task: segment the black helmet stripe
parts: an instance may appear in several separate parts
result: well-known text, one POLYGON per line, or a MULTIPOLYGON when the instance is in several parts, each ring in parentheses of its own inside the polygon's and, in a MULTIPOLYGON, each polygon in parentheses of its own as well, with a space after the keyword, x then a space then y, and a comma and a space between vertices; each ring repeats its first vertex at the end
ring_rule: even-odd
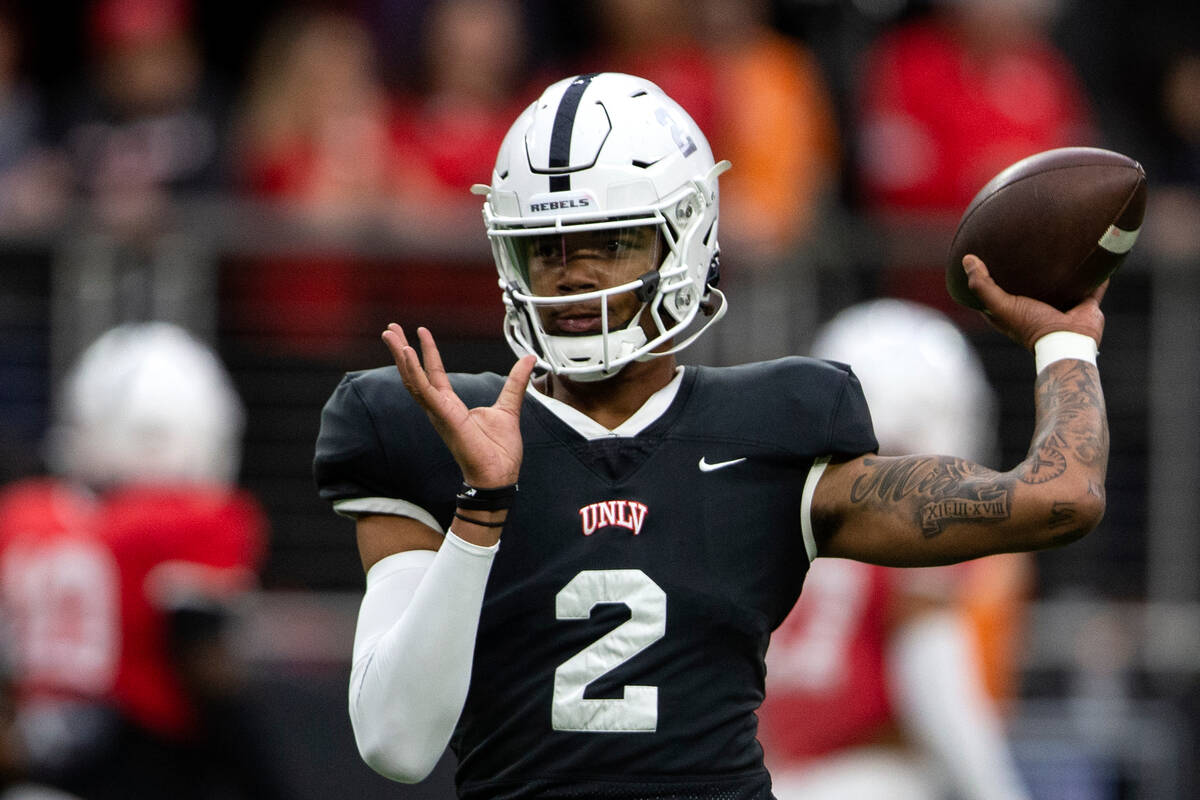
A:
MULTIPOLYGON (((564 93, 556 112, 552 130, 548 166, 552 169, 570 166, 570 151, 572 134, 575 117, 583 94, 590 82, 599 73, 587 73, 575 78, 564 93)), ((551 192, 568 191, 571 187, 570 174, 555 174, 549 178, 551 192)))

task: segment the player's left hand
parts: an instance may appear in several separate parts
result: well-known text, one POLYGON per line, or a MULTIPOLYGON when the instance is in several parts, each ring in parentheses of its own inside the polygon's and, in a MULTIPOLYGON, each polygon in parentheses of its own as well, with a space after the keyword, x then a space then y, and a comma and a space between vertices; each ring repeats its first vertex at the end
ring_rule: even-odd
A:
POLYGON ((1033 298, 1008 293, 992 279, 983 261, 974 255, 965 255, 963 265, 968 277, 968 286, 986 306, 985 315, 992 326, 1027 349, 1032 351, 1034 343, 1044 335, 1057 331, 1069 331, 1091 336, 1099 347, 1104 329, 1104 316, 1100 308, 1100 303, 1108 286, 1107 280, 1071 310, 1065 312, 1033 298))
POLYGON ((452 387, 431 332, 422 326, 417 329, 424 366, 399 325, 392 322, 382 336, 392 355, 406 387, 422 408, 456 460, 467 483, 478 488, 493 488, 517 483, 523 455, 523 444, 519 426, 520 409, 536 359, 530 354, 514 363, 494 405, 467 409, 452 387))

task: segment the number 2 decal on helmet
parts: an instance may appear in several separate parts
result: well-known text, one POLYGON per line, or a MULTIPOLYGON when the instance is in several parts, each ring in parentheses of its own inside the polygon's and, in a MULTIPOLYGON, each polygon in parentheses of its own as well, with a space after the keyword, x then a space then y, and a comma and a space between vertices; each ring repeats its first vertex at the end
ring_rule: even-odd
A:
POLYGON ((670 131, 673 139, 684 157, 689 156, 698 149, 693 139, 684 132, 675 122, 671 117, 665 108, 659 107, 654 114, 659 123, 667 127, 670 131))

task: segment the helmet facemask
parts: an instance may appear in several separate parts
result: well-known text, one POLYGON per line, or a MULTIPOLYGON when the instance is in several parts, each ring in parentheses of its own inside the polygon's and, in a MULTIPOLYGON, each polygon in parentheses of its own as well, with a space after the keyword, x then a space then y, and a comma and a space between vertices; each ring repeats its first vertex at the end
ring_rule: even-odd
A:
MULTIPOLYGON (((688 228, 706 223, 699 210, 702 194, 693 190, 666 209, 651 209, 644 215, 619 219, 576 220, 551 227, 494 228, 491 234, 495 258, 501 272, 507 313, 505 333, 515 350, 537 354, 544 368, 576 380, 587 381, 608 378, 629 363, 675 352, 693 339, 668 345, 671 339, 694 322, 702 302, 710 300, 711 288, 695 284, 680 247, 681 233, 690 238, 695 233, 688 228)), ((704 321, 706 325, 724 313, 723 297, 716 314, 704 321)))

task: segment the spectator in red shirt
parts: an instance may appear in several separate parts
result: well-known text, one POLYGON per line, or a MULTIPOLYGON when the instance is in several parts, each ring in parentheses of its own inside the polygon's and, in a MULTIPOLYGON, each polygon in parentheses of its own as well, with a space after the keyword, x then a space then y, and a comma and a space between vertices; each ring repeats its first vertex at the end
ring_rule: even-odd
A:
POLYGON ((360 20, 345 13, 303 11, 279 17, 263 41, 252 66, 235 126, 235 161, 241 187, 249 196, 272 204, 285 224, 267 231, 276 233, 273 246, 284 253, 236 265, 228 274, 228 306, 234 327, 259 341, 271 354, 330 360, 345 352, 356 334, 370 290, 367 265, 351 251, 356 235, 380 225, 391 213, 397 182, 395 151, 390 139, 391 103, 377 70, 374 44, 360 20))
POLYGON ((999 170, 1026 156, 1055 147, 1095 144, 1090 104, 1075 70, 1048 36, 1052 5, 1046 0, 961 0, 935 3, 931 13, 882 34, 863 59, 858 103, 857 180, 865 209, 883 223, 890 236, 889 269, 879 293, 922 301, 949 309, 941 263, 928 264, 928 253, 945 253, 957 221, 976 192, 999 170))
POLYGON ((397 92, 398 106, 393 134, 403 169, 403 183, 398 187, 408 206, 432 219, 442 214, 447 204, 467 210, 472 231, 478 224, 479 202, 469 193, 470 185, 486 181, 491 175, 497 151, 511 121, 533 98, 526 89, 527 36, 520 6, 511 0, 442 0, 429 4, 424 19, 418 84, 410 90, 397 92))

